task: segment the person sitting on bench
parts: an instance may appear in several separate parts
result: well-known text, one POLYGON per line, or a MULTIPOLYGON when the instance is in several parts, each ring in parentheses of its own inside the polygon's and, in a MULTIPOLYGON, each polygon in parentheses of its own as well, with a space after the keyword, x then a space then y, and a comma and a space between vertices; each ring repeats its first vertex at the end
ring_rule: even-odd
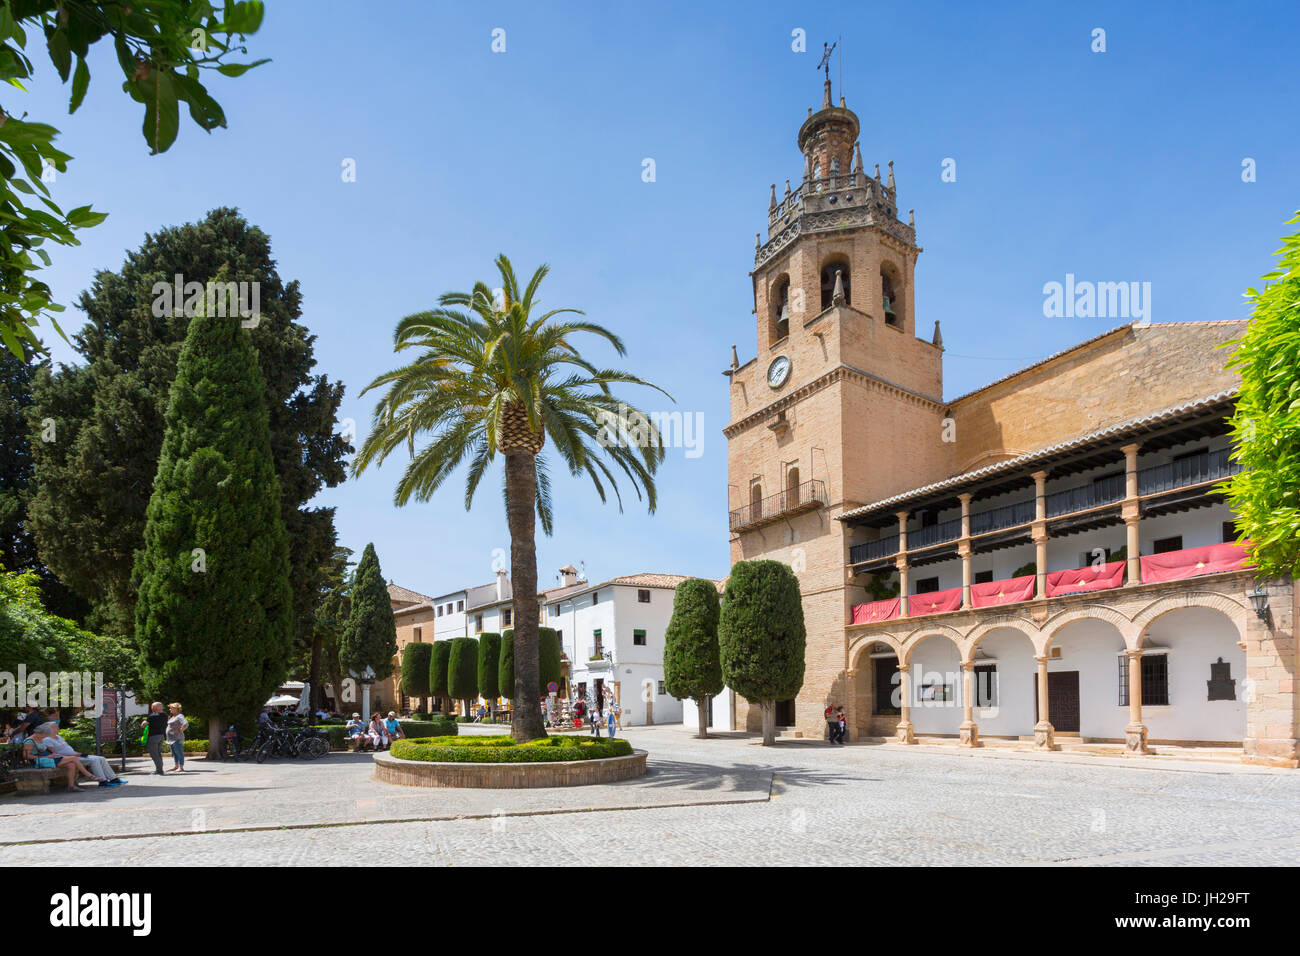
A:
POLYGON ((37 769, 67 769, 67 790, 75 789, 78 775, 92 780, 96 779, 74 754, 70 756, 54 756, 48 736, 38 728, 24 741, 24 757, 32 762, 37 769))
POLYGON ((77 757, 90 771, 101 787, 116 787, 123 783, 113 771, 108 760, 102 756, 79 753, 60 736, 56 723, 48 723, 37 727, 33 733, 43 737, 48 742, 51 753, 56 757, 77 757))

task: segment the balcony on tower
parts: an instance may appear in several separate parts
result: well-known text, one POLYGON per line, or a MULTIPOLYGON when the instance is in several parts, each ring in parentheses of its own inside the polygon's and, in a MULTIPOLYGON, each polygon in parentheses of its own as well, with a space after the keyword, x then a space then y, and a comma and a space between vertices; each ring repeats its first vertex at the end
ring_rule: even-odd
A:
POLYGON ((782 492, 764 497, 754 490, 760 488, 756 484, 751 490, 751 501, 747 506, 731 511, 729 517, 730 531, 734 533, 755 528, 768 523, 823 507, 828 503, 824 480, 812 479, 790 485, 782 492))

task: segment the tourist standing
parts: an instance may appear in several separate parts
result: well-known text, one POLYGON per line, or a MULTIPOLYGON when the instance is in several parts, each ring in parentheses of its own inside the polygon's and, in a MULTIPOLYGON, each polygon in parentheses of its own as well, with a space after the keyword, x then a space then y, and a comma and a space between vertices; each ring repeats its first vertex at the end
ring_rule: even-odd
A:
POLYGON ((837 715, 839 730, 839 743, 843 744, 845 742, 847 730, 847 721, 845 712, 843 706, 837 706, 837 715))
POLYGON ((147 735, 145 739, 147 751, 155 766, 154 775, 164 775, 162 756, 162 746, 166 736, 168 717, 163 711, 163 705, 159 700, 151 703, 150 712, 142 721, 142 726, 147 727, 147 735))
POLYGON ((181 703, 173 702, 168 707, 169 715, 166 725, 165 738, 170 748, 174 764, 172 768, 173 772, 184 772, 184 733, 188 726, 188 720, 183 716, 181 703))

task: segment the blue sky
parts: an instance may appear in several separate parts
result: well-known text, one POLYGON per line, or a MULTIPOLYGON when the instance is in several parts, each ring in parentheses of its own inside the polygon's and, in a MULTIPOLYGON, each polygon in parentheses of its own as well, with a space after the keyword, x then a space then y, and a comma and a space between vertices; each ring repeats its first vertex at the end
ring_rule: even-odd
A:
MULTIPOLYGON (((522 272, 550 262, 544 304, 577 307, 623 336, 630 352, 623 364, 672 392, 681 411, 705 416, 702 455, 672 451, 661 475, 659 512, 601 506, 588 484, 555 475, 556 536, 539 539, 539 583, 549 585, 562 564, 583 562, 592 580, 645 570, 722 577, 727 571, 726 380, 721 374, 734 342, 744 362, 756 348, 750 280, 755 232, 765 228, 768 186, 802 174, 794 134, 821 95, 820 44, 841 37, 844 96, 860 117, 866 167, 894 159, 901 210, 915 208, 921 254, 916 273, 917 330, 944 324, 946 394, 953 397, 1115 325, 1116 319, 1043 318, 1043 285, 1072 273, 1083 280, 1151 282, 1154 321, 1245 318, 1242 291, 1269 267, 1285 221, 1300 204, 1294 3, 1136 4, 358 3, 270 0, 264 28, 250 40, 250 55, 273 60, 239 79, 211 78, 231 125, 208 136, 187 121, 169 153, 150 158, 139 131, 143 112, 121 92, 110 50, 97 51, 88 99, 74 117, 46 60, 21 107, 64 130, 59 145, 76 159, 53 189, 65 208, 90 201, 111 216, 75 249, 57 249, 46 276, 60 302, 72 302, 99 268, 116 268, 148 230, 199 218, 216 205, 233 205, 270 234, 282 277, 300 279, 320 369, 348 385, 342 413, 364 433, 372 402, 357 392, 394 362, 390 333, 397 319, 492 274, 492 258, 503 250, 522 272), (808 53, 791 51, 794 29, 806 30, 808 53), (343 159, 356 160, 357 182, 341 181, 343 159), (957 181, 940 181, 944 159, 956 160, 957 181), (656 182, 642 182, 642 159, 655 159, 656 182), (1258 181, 1242 182, 1242 161, 1255 160, 1258 181), (1096 27, 1106 30, 1106 53, 1091 52, 1096 27), (505 30, 506 52, 490 50, 495 28, 505 30)), ((428 594, 492 580, 493 549, 509 549, 500 495, 486 483, 468 514, 457 481, 431 503, 392 507, 396 461, 319 497, 337 508, 341 542, 357 551, 374 540, 386 576, 428 594)), ((57 359, 73 354, 46 329, 57 359)), ((651 394, 628 396, 660 408, 651 394)))

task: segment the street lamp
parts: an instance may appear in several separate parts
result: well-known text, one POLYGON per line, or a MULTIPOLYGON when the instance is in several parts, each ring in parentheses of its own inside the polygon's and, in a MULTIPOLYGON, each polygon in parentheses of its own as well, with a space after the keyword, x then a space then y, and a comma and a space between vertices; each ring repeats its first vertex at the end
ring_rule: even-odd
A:
POLYGON ((1259 619, 1266 622, 1271 622, 1271 611, 1269 605, 1269 597, 1267 591, 1257 583, 1254 590, 1246 594, 1249 599, 1252 607, 1259 619))

